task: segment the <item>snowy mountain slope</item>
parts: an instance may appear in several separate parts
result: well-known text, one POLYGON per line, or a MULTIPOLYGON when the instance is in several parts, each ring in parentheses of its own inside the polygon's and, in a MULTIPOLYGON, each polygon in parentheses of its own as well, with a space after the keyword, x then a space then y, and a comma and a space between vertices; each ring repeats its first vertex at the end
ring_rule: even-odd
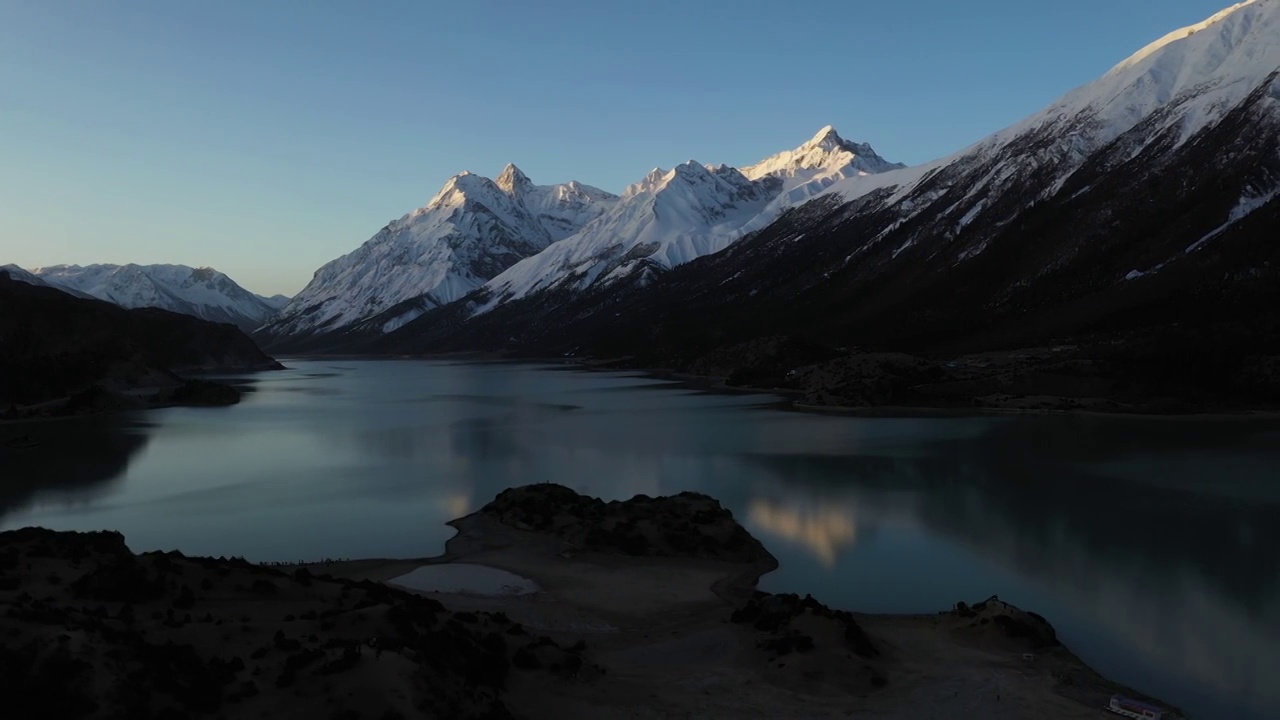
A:
POLYGON ((627 189, 616 206, 576 234, 511 267, 485 285, 485 302, 477 312, 484 312, 501 303, 536 292, 554 290, 581 290, 596 284, 609 284, 626 278, 643 283, 654 274, 721 250, 749 231, 764 225, 789 207, 805 200, 840 180, 903 167, 883 160, 869 145, 849 143, 829 125, 797 149, 780 153, 741 170, 725 166, 704 166, 692 160, 667 171, 657 169, 627 189))
MULTIPOLYGON (((1116 177, 1128 177, 1131 189, 1150 181, 1161 187, 1144 201, 1153 207, 1165 196, 1184 198, 1169 208, 1176 218, 1197 206, 1221 220, 1213 226, 1213 236, 1264 206, 1280 192, 1280 173, 1274 164, 1280 120, 1280 0, 1250 0, 1225 9, 1201 23, 1172 32, 1124 60, 1098 80, 1071 91, 1048 108, 948 158, 918 167, 838 181, 823 194, 830 200, 847 205, 838 222, 875 216, 874 228, 841 263, 866 274, 875 273, 900 256, 921 260, 920 254, 906 251, 918 247, 926 260, 948 266, 972 261, 986 251, 1000 232, 1024 223, 1030 206, 1056 204, 1079 216, 1106 214, 1114 226, 1136 210, 1124 190, 1118 197, 1100 198, 1096 191, 1116 177), (1181 177, 1161 176, 1197 143, 1218 145, 1210 167, 1185 170, 1181 177), (1228 120, 1245 125, 1230 136, 1221 129, 1228 120), (1222 178, 1216 187, 1207 180, 1216 174, 1222 178)), ((1118 248, 1107 235, 1089 239, 1080 232, 1057 247, 1041 242, 1036 265, 1008 283, 1020 287, 1077 261, 1084 253, 1101 248, 1132 254, 1136 267, 1118 276, 1135 278, 1162 268, 1178 254, 1154 237, 1136 246, 1118 248)), ((1184 248, 1200 248, 1200 239, 1184 248)))
POLYGON ((737 229, 760 213, 779 190, 781 182, 753 182, 731 167, 707 168, 691 160, 667 172, 656 168, 644 180, 627 188, 617 206, 573 236, 513 266, 486 284, 494 303, 533 292, 556 288, 583 289, 593 284, 643 272, 646 268, 665 269, 723 248, 737 229))
POLYGON ((575 182, 545 186, 534 185, 518 168, 509 164, 495 181, 468 172, 452 177, 428 204, 392 222, 356 250, 321 267, 310 282, 262 332, 277 337, 334 330, 379 314, 404 302, 412 306, 402 316, 385 320, 391 330, 425 310, 458 299, 520 260, 538 252, 600 216, 618 200, 615 195, 575 182))
POLYGON ((1048 109, 995 136, 998 142, 1063 119, 1098 143, 1108 142, 1141 122, 1151 119, 1153 136, 1166 128, 1177 128, 1179 144, 1199 130, 1220 119, 1280 66, 1280 4, 1273 0, 1250 0, 1229 7, 1200 23, 1170 33, 1120 63, 1100 79, 1071 92, 1048 109))
POLYGON ((14 264, 0 265, 0 272, 5 272, 12 280, 39 287, 50 287, 83 299, 95 299, 91 295, 44 279, 14 264))
MULTIPOLYGON (((1014 184, 1027 172, 1049 170, 1056 179, 1045 190, 1052 192, 1093 153, 1115 141, 1123 144, 1112 156, 1118 165, 1133 158, 1158 139, 1174 149, 1205 128, 1217 122, 1263 84, 1280 65, 1280 0, 1250 0, 1230 7, 1197 24, 1169 33, 1117 65, 1101 78, 1072 91, 1051 106, 945 159, 873 178, 855 177, 836 183, 826 191, 850 201, 884 187, 897 187, 889 201, 902 200, 928 178, 933 185, 938 171, 996 164, 980 185, 969 187, 968 197, 978 197, 1014 184)), ((910 215, 929 212, 927 200, 938 195, 936 187, 931 195, 917 198, 905 208, 910 215)))
POLYGON ((55 286, 61 286, 128 308, 156 307, 213 321, 231 323, 247 330, 256 327, 276 312, 276 307, 269 301, 245 290, 224 274, 211 268, 195 268, 179 265, 125 265, 97 264, 88 266, 60 265, 33 269, 33 274, 55 286))

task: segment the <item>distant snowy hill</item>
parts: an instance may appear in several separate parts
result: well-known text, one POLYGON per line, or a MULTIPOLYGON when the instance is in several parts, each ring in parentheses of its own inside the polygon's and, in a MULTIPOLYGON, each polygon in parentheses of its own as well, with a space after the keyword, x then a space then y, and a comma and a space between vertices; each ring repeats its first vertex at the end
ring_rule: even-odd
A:
POLYGON ((382 330, 389 331, 413 319, 426 310, 459 299, 519 261, 578 231, 612 207, 619 199, 610 193, 576 182, 545 186, 535 185, 515 165, 508 165, 496 181, 467 172, 452 177, 427 205, 393 221, 355 251, 321 267, 310 282, 263 332, 267 336, 299 335, 341 328, 399 306, 399 313, 382 321, 382 330))
POLYGON ((657 169, 627 189, 615 207, 576 234, 511 267, 486 284, 482 313, 498 304, 539 291, 558 290, 576 291, 629 278, 644 283, 651 275, 721 250, 748 232, 763 227, 788 208, 805 201, 840 180, 903 168, 880 157, 869 145, 847 142, 829 125, 798 148, 778 154, 740 170, 725 166, 704 166, 692 160, 668 171, 657 169))
POLYGON ((58 265, 34 269, 31 274, 51 285, 72 290, 128 308, 155 307, 189 315, 216 322, 231 323, 248 330, 258 327, 278 311, 281 300, 264 298, 245 290, 224 274, 211 268, 195 268, 179 265, 124 265, 97 264, 88 266, 58 265))
POLYGON ((91 295, 44 279, 14 264, 0 265, 0 272, 5 272, 12 280, 39 287, 50 287, 83 299, 96 299, 91 295))

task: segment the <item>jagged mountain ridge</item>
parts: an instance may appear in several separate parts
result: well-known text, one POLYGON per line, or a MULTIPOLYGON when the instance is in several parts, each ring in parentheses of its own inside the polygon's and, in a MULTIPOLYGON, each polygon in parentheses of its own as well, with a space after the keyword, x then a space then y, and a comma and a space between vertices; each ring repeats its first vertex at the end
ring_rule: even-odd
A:
POLYGON ((392 222, 356 250, 319 268, 311 281, 261 333, 268 337, 297 336, 333 330, 364 320, 399 305, 400 312, 384 320, 380 328, 387 332, 413 319, 426 310, 459 299, 521 259, 538 252, 599 216, 617 200, 616 195, 576 182, 544 186, 535 185, 514 165, 508 165, 495 181, 466 171, 454 177, 424 206, 392 222))
POLYGON ((793 334, 828 345, 950 352, 1082 338, 1113 344, 1106 352, 1145 352, 1146 370, 1233 377, 1235 364, 1280 354, 1280 241, 1280 0, 1253 0, 1159 41, 1044 111, 949 158, 928 165, 838 180, 817 197, 723 251, 674 269, 642 290, 539 293, 470 319, 462 308, 436 312, 367 348, 403 350, 483 349, 535 354, 569 351, 605 355, 633 355, 648 365, 680 366, 711 350, 769 334, 793 334))
POLYGON ((845 178, 902 167, 881 158, 869 145, 847 142, 829 125, 801 147, 775 155, 741 171, 725 165, 712 166, 690 161, 670 170, 656 169, 618 197, 576 182, 539 187, 512 164, 494 181, 466 172, 452 178, 428 205, 390 224, 357 250, 320 268, 310 284, 258 336, 276 348, 299 348, 329 341, 314 336, 391 332, 434 309, 469 296, 478 289, 472 308, 488 309, 511 298, 555 287, 583 287, 626 280, 643 283, 652 275, 720 249, 785 210, 845 178))
POLYGON ((223 273, 208 267, 194 268, 182 265, 95 264, 86 266, 72 265, 59 265, 36 268, 30 273, 52 286, 109 302, 128 309, 149 307, 163 309, 215 322, 230 323, 249 331, 259 326, 279 310, 280 298, 266 298, 247 291, 223 273))
POLYGON ((704 165, 691 160, 670 170, 654 169, 643 180, 628 187, 615 207, 574 235, 518 263, 487 283, 477 299, 479 312, 487 312, 499 304, 534 293, 562 289, 581 291, 596 285, 608 285, 624 280, 643 283, 660 273, 699 257, 718 252, 752 230, 764 226, 787 208, 805 201, 840 180, 904 167, 884 160, 869 145, 847 142, 829 125, 800 147, 783 152, 740 170, 724 165, 704 165))
POLYGON ((483 291, 493 298, 484 309, 513 298, 563 286, 580 290, 597 283, 609 283, 630 275, 662 270, 724 248, 735 230, 762 212, 782 186, 777 180, 752 182, 735 169, 727 166, 709 168, 690 160, 669 171, 655 169, 645 179, 627 188, 616 208, 571 237, 518 263, 486 284, 483 291))

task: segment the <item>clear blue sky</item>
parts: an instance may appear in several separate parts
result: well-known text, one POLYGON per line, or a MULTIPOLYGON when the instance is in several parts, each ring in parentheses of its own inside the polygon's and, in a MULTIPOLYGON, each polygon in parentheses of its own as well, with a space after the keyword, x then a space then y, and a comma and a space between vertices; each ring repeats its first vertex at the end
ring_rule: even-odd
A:
POLYGON ((196 0, 0 0, 0 262, 26 266, 99 262, 169 262, 218 267, 257 293, 297 292, 320 264, 353 250, 389 220, 425 203, 450 175, 465 169, 492 177, 513 161, 540 184, 575 179, 617 192, 652 169, 688 160, 742 164, 799 144, 828 122, 849 139, 870 142, 886 158, 914 164, 948 154, 1034 111, 1171 30, 1201 20, 1227 5, 1229 0, 969 0, 838 0, 516 1, 196 0))

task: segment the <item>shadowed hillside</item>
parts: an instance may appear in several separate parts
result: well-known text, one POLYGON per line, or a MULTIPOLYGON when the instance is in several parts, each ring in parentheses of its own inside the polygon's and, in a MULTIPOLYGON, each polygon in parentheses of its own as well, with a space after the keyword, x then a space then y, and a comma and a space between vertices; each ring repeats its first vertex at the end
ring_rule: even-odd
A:
MULTIPOLYGON (((173 388, 169 401, 185 404, 225 404, 230 396, 210 383, 185 383, 179 375, 188 372, 280 369, 280 365, 262 352, 249 337, 232 325, 214 323, 158 309, 125 310, 110 303, 81 299, 51 288, 33 286, 11 280, 6 272, 0 272, 0 408, 37 404, 87 393, 117 393, 160 388, 173 388)), ((84 397, 83 401, 98 405, 101 398, 84 397)))

